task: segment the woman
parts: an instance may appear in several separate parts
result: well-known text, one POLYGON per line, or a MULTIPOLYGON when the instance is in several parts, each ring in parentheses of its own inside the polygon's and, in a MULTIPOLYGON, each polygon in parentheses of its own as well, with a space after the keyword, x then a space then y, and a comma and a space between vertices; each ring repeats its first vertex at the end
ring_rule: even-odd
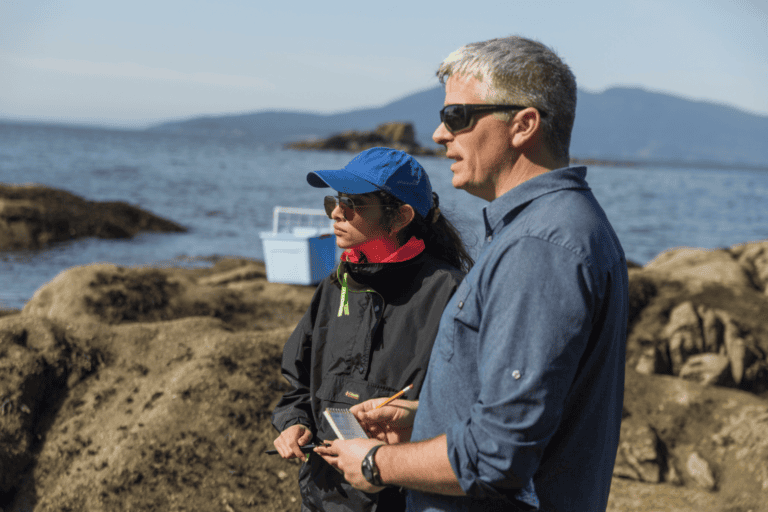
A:
MULTIPOLYGON (((300 446, 337 437, 321 413, 328 407, 347 408, 371 398, 389 396, 413 383, 413 389, 403 398, 416 399, 421 388, 442 311, 473 262, 455 229, 442 214, 425 171, 415 159, 403 152, 386 148, 372 148, 359 154, 341 170, 310 172, 306 179, 314 187, 333 187, 339 195, 325 197, 325 210, 333 221, 338 246, 346 249, 336 270, 319 284, 309 309, 283 348, 282 372, 292 388, 281 399, 273 414, 273 425, 281 433, 273 443, 283 458, 304 457, 300 446)), ((397 511, 406 508, 400 491, 389 488, 373 496, 353 489, 336 470, 312 452, 298 474, 303 511, 397 511)))

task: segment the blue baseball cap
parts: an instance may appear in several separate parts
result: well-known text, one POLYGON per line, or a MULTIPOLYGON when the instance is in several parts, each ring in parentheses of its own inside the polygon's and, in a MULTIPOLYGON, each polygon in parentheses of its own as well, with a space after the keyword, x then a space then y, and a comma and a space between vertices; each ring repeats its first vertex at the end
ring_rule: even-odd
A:
POLYGON ((405 152, 389 148, 377 147, 363 151, 353 158, 342 170, 319 170, 308 173, 307 180, 310 185, 317 188, 330 187, 341 193, 352 194, 363 194, 381 190, 385 191, 409 205, 425 219, 433 204, 431 184, 424 168, 411 156, 405 152))

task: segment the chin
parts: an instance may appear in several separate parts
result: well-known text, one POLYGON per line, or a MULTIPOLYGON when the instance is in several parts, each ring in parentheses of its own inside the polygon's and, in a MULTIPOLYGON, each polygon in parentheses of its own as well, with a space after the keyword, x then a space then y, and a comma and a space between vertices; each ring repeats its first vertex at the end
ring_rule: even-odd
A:
POLYGON ((456 176, 452 179, 452 186, 456 189, 466 189, 467 183, 463 181, 458 180, 456 176))

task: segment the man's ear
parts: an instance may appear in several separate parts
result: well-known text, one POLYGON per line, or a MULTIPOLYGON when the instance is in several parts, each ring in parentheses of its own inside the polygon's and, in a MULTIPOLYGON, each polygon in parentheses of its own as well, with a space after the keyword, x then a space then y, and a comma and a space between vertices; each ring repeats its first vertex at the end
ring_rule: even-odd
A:
POLYGON ((398 209, 398 213, 392 225, 390 232, 392 234, 397 234, 408 226, 412 222, 415 217, 415 210, 410 205, 404 204, 406 205, 401 205, 398 209))
POLYGON ((511 145, 517 149, 521 149, 527 146, 534 140, 540 136, 542 128, 540 113, 534 107, 529 107, 517 113, 510 123, 511 145))

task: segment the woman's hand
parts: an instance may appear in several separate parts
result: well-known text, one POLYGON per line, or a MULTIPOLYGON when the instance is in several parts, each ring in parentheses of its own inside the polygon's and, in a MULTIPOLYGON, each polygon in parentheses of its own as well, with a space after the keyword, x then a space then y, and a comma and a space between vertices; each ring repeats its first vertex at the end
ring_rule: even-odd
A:
POLYGON ((297 424, 287 428, 275 439, 273 443, 279 454, 284 459, 298 458, 305 457, 300 448, 309 443, 313 436, 312 432, 304 425, 297 424))
POLYGON ((361 470, 362 462, 368 452, 375 446, 381 443, 371 439, 363 439, 337 440, 322 446, 318 446, 314 451, 319 455, 330 465, 343 474, 345 479, 355 488, 368 493, 376 493, 386 488, 372 485, 364 477, 361 470))
POLYGON ((394 400, 382 408, 376 409, 377 405, 384 402, 387 398, 376 398, 353 406, 350 410, 368 433, 370 437, 389 444, 401 443, 410 441, 415 416, 419 401, 399 400, 394 400))

